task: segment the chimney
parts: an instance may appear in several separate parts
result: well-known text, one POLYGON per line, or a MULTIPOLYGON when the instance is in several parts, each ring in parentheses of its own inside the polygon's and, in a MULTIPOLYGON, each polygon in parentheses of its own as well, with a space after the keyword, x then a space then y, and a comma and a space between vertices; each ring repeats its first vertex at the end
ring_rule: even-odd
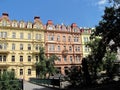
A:
POLYGON ((76 23, 72 23, 71 27, 74 28, 72 27, 77 27, 77 24, 76 23))
POLYGON ((2 13, 2 16, 7 16, 8 17, 9 16, 8 13, 2 13))
POLYGON ((42 23, 39 16, 35 16, 34 19, 35 24, 37 22, 38 22, 42 23))
POLYGON ((47 23, 47 25, 53 25, 53 21, 52 20, 48 20, 47 23))

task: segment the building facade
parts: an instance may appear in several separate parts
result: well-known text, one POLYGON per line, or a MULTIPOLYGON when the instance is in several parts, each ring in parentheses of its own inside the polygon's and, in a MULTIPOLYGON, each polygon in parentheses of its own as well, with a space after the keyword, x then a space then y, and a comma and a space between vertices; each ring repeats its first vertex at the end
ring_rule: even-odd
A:
POLYGON ((12 20, 9 19, 9 15, 7 13, 3 13, 1 17, 0 18, 0 73, 1 73, 7 70, 15 72, 17 78, 19 78, 27 80, 31 77, 36 77, 35 61, 36 62, 38 60, 39 46, 44 46, 44 28, 41 21, 39 17, 34 17, 34 22, 28 22, 12 20))
POLYGON ((79 28, 76 23, 74 23, 69 26, 63 25, 65 24, 58 25, 54 25, 52 20, 48 20, 47 24, 43 25, 40 19, 40 17, 34 17, 34 21, 32 22, 26 22, 22 21, 12 20, 9 19, 9 15, 7 13, 3 13, 1 17, 0 18, 0 73, 1 73, 7 70, 15 72, 17 78, 28 80, 32 77, 36 77, 36 71, 35 64, 38 60, 39 58, 38 53, 39 55, 39 47, 41 46, 45 48, 45 53, 47 57, 54 54, 58 56, 59 59, 55 61, 55 67, 57 67, 58 71, 58 73, 66 74, 66 70, 71 67, 73 66, 77 66, 81 65, 82 59, 82 58, 87 56, 88 55, 90 51, 85 45, 85 43, 89 41, 89 37, 91 33, 91 29, 87 29, 79 28))
POLYGON ((56 54, 59 58, 59 60, 55 61, 55 67, 57 67, 58 71, 62 73, 62 74, 66 74, 66 71, 69 67, 79 65, 81 64, 82 56, 82 44, 81 35, 81 31, 78 27, 76 23, 74 23, 70 26, 66 26, 62 24, 63 25, 54 25, 52 21, 53 20, 48 20, 48 21, 45 27, 46 27, 45 34, 45 42, 46 56, 48 57, 53 54, 56 54))
POLYGON ((90 35, 91 35, 94 28, 82 28, 81 31, 82 45, 83 52, 81 53, 83 53, 83 57, 87 57, 89 55, 91 50, 90 49, 90 48, 86 46, 87 42, 91 41, 90 40, 90 35))

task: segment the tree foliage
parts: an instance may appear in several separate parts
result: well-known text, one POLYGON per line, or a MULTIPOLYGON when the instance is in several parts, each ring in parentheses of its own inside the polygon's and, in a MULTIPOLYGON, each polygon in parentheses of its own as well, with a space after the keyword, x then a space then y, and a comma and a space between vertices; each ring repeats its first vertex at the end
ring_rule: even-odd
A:
POLYGON ((46 74, 51 75, 55 73, 56 72, 56 68, 54 66, 54 61, 58 59, 59 58, 55 55, 51 55, 48 59, 45 55, 44 48, 42 47, 40 47, 39 57, 39 61, 37 62, 36 63, 36 73, 37 77, 41 78, 45 78, 46 76, 46 74))
POLYGON ((1 74, 0 75, 0 90, 20 90, 20 87, 19 82, 15 77, 15 73, 14 72, 10 72, 6 71, 1 74))

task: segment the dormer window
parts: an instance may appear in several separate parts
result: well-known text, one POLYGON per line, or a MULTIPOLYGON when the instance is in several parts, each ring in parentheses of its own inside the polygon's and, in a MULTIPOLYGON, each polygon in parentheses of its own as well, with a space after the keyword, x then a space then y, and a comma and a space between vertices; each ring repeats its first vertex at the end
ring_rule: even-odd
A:
POLYGON ((48 26, 47 29, 49 30, 53 30, 53 27, 52 26, 48 26))
POLYGON ((27 28, 32 28, 32 24, 30 23, 28 23, 27 26, 27 28))
POLYGON ((2 26, 7 26, 7 21, 3 20, 2 22, 2 26))
POLYGON ((12 25, 12 27, 17 27, 17 23, 15 22, 13 22, 12 25))
POLYGON ((24 28, 25 27, 24 22, 20 22, 20 28, 24 28))

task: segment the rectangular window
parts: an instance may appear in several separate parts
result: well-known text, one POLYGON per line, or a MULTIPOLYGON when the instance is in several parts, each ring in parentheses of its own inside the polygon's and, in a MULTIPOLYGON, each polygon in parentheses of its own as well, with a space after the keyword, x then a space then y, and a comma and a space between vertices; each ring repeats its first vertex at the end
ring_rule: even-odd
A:
POLYGON ((24 38, 24 34, 22 33, 20 33, 20 39, 23 39, 24 38))
POLYGON ((31 44, 28 44, 28 50, 31 50, 31 44))
POLYGON ((16 33, 14 32, 12 32, 12 38, 16 38, 16 33))
POLYGON ((36 40, 41 40, 41 34, 36 34, 36 40))
POLYGON ((37 43, 36 48, 36 50, 39 50, 39 45, 37 43))
POLYGON ((20 44, 20 50, 23 50, 23 44, 20 44))
POLYGON ((64 57, 64 61, 67 61, 67 57, 65 55, 64 57))
POLYGON ((20 62, 23 62, 23 56, 20 56, 20 62))
POLYGON ((66 41, 66 37, 64 35, 63 37, 63 41, 65 42, 66 41))
POLYGON ((60 46, 58 46, 58 51, 60 51, 60 46))
POLYGON ((69 47, 69 51, 72 51, 72 47, 70 45, 69 47))
POLYGON ((0 55, 0 62, 2 62, 2 55, 0 55))
POLYGON ((3 61, 6 62, 6 56, 4 54, 3 59, 3 61))
POLYGON ((83 38, 85 43, 88 42, 89 37, 88 39, 88 37, 85 37, 83 38))
POLYGON ((72 62, 72 56, 70 56, 70 62, 72 62))
POLYGON ((57 41, 60 41, 60 36, 57 36, 57 41))
POLYGON ((68 42, 71 42, 71 36, 68 37, 68 42))
POLYGON ((36 62, 38 62, 38 56, 36 56, 36 62))
POLYGON ((15 44, 12 44, 12 50, 15 50, 15 44))
POLYGON ((28 34, 28 40, 32 39, 31 38, 31 34, 29 32, 28 34))
POLYGON ((31 62, 31 56, 28 56, 28 62, 31 62))
POLYGON ((28 69, 28 75, 31 75, 31 69, 28 69))
POLYGON ((58 60, 61 61, 61 56, 58 56, 58 60))
POLYGON ((12 59, 12 60, 10 61, 15 62, 15 56, 13 54, 12 59))
POLYGON ((23 75, 23 69, 20 69, 20 75, 23 75))

